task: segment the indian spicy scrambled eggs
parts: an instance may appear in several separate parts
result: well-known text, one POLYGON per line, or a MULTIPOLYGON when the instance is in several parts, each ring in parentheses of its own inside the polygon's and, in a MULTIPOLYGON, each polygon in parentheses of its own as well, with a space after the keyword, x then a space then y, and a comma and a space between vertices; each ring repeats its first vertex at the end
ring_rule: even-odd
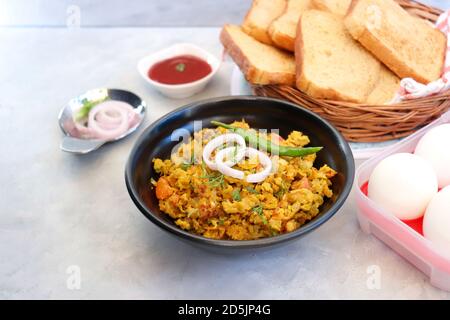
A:
MULTIPOLYGON (((315 154, 302 157, 284 157, 272 156, 272 160, 276 163, 275 170, 262 182, 256 184, 226 176, 205 166, 202 161, 202 148, 213 138, 231 131, 223 128, 207 128, 195 133, 188 143, 181 144, 175 153, 167 160, 153 159, 154 170, 161 176, 157 181, 152 181, 161 210, 169 215, 180 228, 205 237, 216 239, 250 240, 273 236, 294 231, 318 215, 325 198, 329 198, 333 195, 331 178, 337 173, 326 164, 319 169, 314 167, 315 154), (192 150, 201 150, 195 154, 192 150)), ((309 138, 298 131, 292 131, 286 140, 277 136, 279 145, 302 147, 309 143, 309 138)), ((261 167, 257 159, 246 159, 233 166, 249 174, 257 172, 261 167)), ((249 128, 248 124, 242 121, 232 123, 235 127, 249 128)), ((266 134, 266 139, 273 139, 272 134, 266 134)))

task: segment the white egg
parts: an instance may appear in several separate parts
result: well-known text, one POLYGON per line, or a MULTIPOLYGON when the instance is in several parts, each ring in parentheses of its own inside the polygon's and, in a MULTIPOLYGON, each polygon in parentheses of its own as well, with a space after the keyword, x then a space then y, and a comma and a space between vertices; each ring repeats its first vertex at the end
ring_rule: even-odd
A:
POLYGON ((374 169, 370 177, 368 187, 368 195, 370 199, 400 219, 405 220, 417 219, 423 215, 429 202, 438 190, 438 184, 436 175, 430 163, 416 155, 408 153, 398 153, 390 156, 382 160, 374 169))
POLYGON ((446 256, 450 256, 450 186, 448 186, 435 195, 431 201, 425 213, 423 224, 423 230, 424 236, 428 239, 446 256))
POLYGON ((443 124, 432 129, 423 136, 416 147, 415 154, 420 156, 431 163, 437 175, 438 179, 439 187, 443 188, 450 185, 450 124, 443 124))

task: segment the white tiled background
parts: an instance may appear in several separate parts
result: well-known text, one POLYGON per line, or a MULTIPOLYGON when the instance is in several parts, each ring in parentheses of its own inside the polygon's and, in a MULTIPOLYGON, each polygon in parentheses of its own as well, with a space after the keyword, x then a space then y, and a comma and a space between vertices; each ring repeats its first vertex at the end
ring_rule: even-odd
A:
MULTIPOLYGON (((117 27, 162 26, 219 26, 225 23, 240 23, 252 0, 107 0, 98 0, 94 1, 90 0, 0 0, 0 26, 49 26, 54 27, 66 25, 67 11, 70 6, 76 6, 80 8, 81 26, 117 27)), ((450 8, 450 0, 421 0, 422 2, 442 8, 450 8)))

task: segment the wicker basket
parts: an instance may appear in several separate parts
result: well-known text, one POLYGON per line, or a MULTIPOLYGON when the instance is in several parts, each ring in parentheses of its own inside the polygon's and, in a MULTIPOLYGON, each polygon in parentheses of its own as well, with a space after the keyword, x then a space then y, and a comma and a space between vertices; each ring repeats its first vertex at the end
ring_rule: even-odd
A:
MULTIPOLYGON (((256 95, 283 99, 305 107, 333 123, 349 141, 358 142, 379 142, 407 136, 431 122, 450 108, 450 91, 424 98, 406 101, 397 104, 385 105, 367 105, 338 101, 322 100, 313 98, 293 87, 277 85, 268 85, 264 86, 253 86, 253 90, 256 95)), ((397 0, 401 6, 412 14, 428 20, 434 23, 443 11, 414 1, 406 0, 397 0)))

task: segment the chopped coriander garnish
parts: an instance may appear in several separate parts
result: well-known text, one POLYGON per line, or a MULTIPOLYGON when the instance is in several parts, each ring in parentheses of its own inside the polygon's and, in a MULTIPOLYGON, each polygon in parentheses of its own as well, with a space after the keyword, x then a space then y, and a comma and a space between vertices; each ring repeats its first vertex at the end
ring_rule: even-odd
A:
POLYGON ((253 208, 252 207, 252 211, 257 212, 255 213, 262 214, 263 212, 263 206, 261 205, 259 205, 257 206, 253 208))
POLYGON ((274 194, 277 199, 281 200, 283 196, 285 193, 284 191, 280 189, 279 191, 278 191, 274 194))
POLYGON ((190 168, 192 164, 188 163, 183 163, 179 166, 185 171, 186 171, 190 168))
POLYGON ((233 151, 232 159, 233 163, 237 163, 238 162, 237 159, 238 148, 236 146, 233 151))
POLYGON ((253 187, 249 186, 247 186, 246 189, 249 193, 256 194, 258 194, 258 190, 257 192, 253 187))
POLYGON ((280 188, 274 195, 280 200, 283 196, 288 190, 287 186, 286 185, 283 180, 281 187, 280 185, 280 188))
POLYGON ((189 162, 183 162, 180 166, 183 170, 187 171, 193 164, 194 166, 195 161, 195 157, 193 153, 192 152, 191 158, 189 162))
POLYGON ((241 199, 240 190, 236 188, 236 189, 233 190, 232 195, 234 201, 241 201, 241 199))
POLYGON ((255 207, 251 210, 253 211, 259 215, 262 221, 265 225, 268 223, 266 218, 263 212, 263 206, 261 205, 259 205, 255 207))
POLYGON ((221 173, 217 172, 209 174, 206 169, 204 162, 202 162, 202 170, 203 174, 200 178, 204 179, 208 179, 208 184, 209 186, 214 188, 219 187, 224 187, 225 181, 224 175, 221 173))
POLYGON ((178 72, 183 72, 185 70, 186 66, 184 63, 180 63, 175 66, 177 67, 175 67, 178 72))
POLYGON ((214 188, 220 187, 223 188, 224 186, 225 181, 224 179, 224 175, 220 173, 216 174, 213 174, 208 177, 208 185, 214 188))
POLYGON ((202 173, 202 177, 207 175, 208 173, 207 174, 206 166, 205 162, 202 161, 201 163, 202 173))
POLYGON ((226 145, 222 145, 218 147, 215 149, 219 151, 222 150, 226 148, 226 145))

